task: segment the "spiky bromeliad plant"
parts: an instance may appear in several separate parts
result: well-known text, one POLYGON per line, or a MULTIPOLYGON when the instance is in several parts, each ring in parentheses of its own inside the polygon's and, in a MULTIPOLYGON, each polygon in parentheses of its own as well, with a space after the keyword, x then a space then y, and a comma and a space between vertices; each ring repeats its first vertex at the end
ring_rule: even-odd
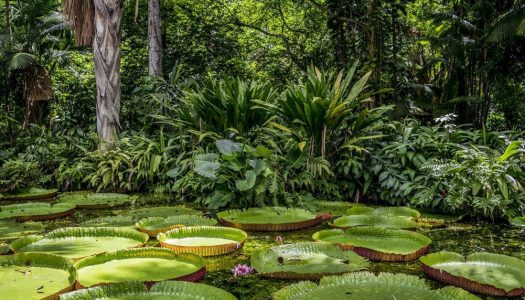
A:
POLYGON ((325 156, 335 149, 331 145, 337 143, 338 137, 335 133, 340 130, 347 129, 354 132, 351 141, 355 142, 358 139, 370 139, 379 137, 371 134, 362 137, 356 136, 356 128, 348 128, 348 122, 359 124, 366 119, 368 110, 362 108, 364 102, 369 101, 370 93, 362 93, 366 88, 371 72, 367 73, 354 82, 357 63, 355 63, 347 73, 323 72, 313 66, 308 69, 306 81, 295 84, 289 84, 284 97, 279 99, 277 105, 257 101, 261 107, 266 109, 282 118, 288 128, 275 123, 275 126, 291 131, 298 130, 297 137, 305 136, 309 143, 309 152, 311 156, 325 156))

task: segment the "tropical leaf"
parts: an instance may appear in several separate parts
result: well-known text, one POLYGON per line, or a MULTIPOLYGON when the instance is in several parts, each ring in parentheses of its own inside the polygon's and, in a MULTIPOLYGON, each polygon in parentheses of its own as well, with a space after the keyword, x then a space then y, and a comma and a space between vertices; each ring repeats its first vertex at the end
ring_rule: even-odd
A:
POLYGON ((239 228, 244 230, 263 231, 278 231, 293 230, 312 226, 320 222, 321 218, 306 210, 297 208, 271 207, 264 207, 262 208, 249 208, 245 210, 231 210, 220 212, 217 214, 221 223, 231 227, 239 228))
POLYGON ((14 241, 11 245, 12 250, 16 253, 23 252, 41 252, 58 255, 74 259, 77 259, 103 252, 112 251, 128 248, 144 246, 148 239, 148 235, 129 228, 91 227, 69 227, 57 229, 48 233, 43 236, 29 236, 14 241))
POLYGON ((363 258, 351 251, 344 251, 335 245, 322 243, 306 242, 308 243, 299 243, 276 246, 271 248, 257 251, 251 258, 252 267, 256 269, 259 274, 267 277, 289 279, 318 279, 326 275, 330 275, 341 274, 366 269, 368 262, 363 258))
POLYGON ((174 229, 165 233, 161 233, 156 237, 162 247, 168 248, 178 253, 183 253, 185 252, 198 254, 202 256, 211 256, 220 255, 232 252, 241 249, 248 235, 244 231, 237 229, 225 227, 201 226, 196 227, 183 227, 178 229, 174 229))
POLYGON ((147 233, 151 237, 156 237, 159 233, 163 233, 173 229, 178 228, 190 226, 209 226, 216 225, 217 221, 213 219, 196 215, 179 215, 165 218, 159 217, 151 217, 139 220, 136 224, 136 227, 141 231, 147 233))
POLYGON ((418 223, 403 216, 394 216, 372 215, 352 215, 348 216, 344 216, 334 219, 332 223, 328 225, 339 228, 346 228, 360 226, 374 226, 391 228, 398 229, 414 229, 418 227, 418 223))
POLYGON ((447 287, 436 290, 431 290, 424 280, 416 276, 401 274, 381 273, 376 276, 372 273, 366 272, 360 272, 336 276, 328 276, 321 279, 319 285, 307 281, 294 284, 286 287, 276 292, 273 298, 275 300, 297 300, 320 299, 337 299, 360 300, 364 299, 385 300, 397 299, 410 300, 430 299, 435 300, 481 300, 478 297, 458 288, 447 287))
POLYGON ((473 292, 488 295, 506 297, 516 297, 525 294, 525 261, 509 256, 484 252, 480 252, 469 254, 466 258, 459 254, 452 252, 439 252, 427 255, 420 258, 421 263, 423 264, 425 273, 430 277, 436 280, 451 284, 473 292))
POLYGON ((242 149, 242 144, 228 140, 217 140, 215 143, 217 148, 222 155, 231 156, 241 151, 242 149))
POLYGON ((60 203, 53 205, 46 203, 32 202, 29 203, 0 206, 0 219, 15 219, 18 221, 27 221, 31 220, 35 221, 44 220, 50 220, 73 215, 75 207, 73 204, 65 203, 60 203))
POLYGON ((428 237, 418 233, 410 231, 397 229, 391 229, 382 227, 363 226, 350 228, 344 231, 339 229, 327 230, 323 230, 315 233, 312 238, 316 241, 319 241, 338 244, 342 248, 346 250, 352 250, 359 254, 372 260, 383 261, 407 261, 416 259, 428 252, 431 241, 428 237))
POLYGON ((34 187, 22 191, 16 194, 5 194, 0 200, 13 201, 21 201, 42 200, 51 200, 57 195, 58 191, 57 189, 50 189, 34 188, 34 187))
POLYGON ((202 278, 205 273, 205 265, 204 261, 200 256, 189 253, 176 254, 171 250, 160 248, 135 248, 103 253, 85 258, 80 260, 75 263, 75 267, 77 271, 77 288, 91 287, 103 283, 110 283, 136 281, 147 282, 155 282, 174 279, 181 280, 196 281, 202 278))
POLYGON ((13 300, 40 299, 55 299, 59 294, 72 290, 76 277, 76 272, 71 260, 58 256, 41 253, 21 253, 18 254, 0 257, 0 276, 3 278, 9 278, 10 283, 3 286, 2 291, 2 298, 13 300))
POLYGON ((89 209, 100 209, 128 205, 132 205, 139 198, 136 196, 132 196, 124 194, 110 193, 88 193, 83 192, 79 193, 73 193, 60 197, 59 199, 61 203, 69 203, 74 205, 78 208, 89 209))
POLYGON ((180 281, 163 281, 153 285, 149 292, 144 284, 137 282, 130 282, 110 284, 76 291, 61 295, 59 300, 81 300, 104 299, 138 298, 145 299, 160 297, 167 299, 188 299, 211 300, 236 300, 237 298, 228 292, 212 286, 190 282, 180 281))
POLYGON ((416 210, 406 207, 382 207, 374 208, 363 206, 356 206, 347 210, 347 215, 368 215, 391 216, 402 216, 411 218, 416 219, 420 217, 420 213, 416 210))
POLYGON ((235 185, 238 190, 242 192, 249 190, 253 188, 255 184, 257 176, 255 172, 253 171, 246 171, 244 180, 237 180, 235 181, 235 185))

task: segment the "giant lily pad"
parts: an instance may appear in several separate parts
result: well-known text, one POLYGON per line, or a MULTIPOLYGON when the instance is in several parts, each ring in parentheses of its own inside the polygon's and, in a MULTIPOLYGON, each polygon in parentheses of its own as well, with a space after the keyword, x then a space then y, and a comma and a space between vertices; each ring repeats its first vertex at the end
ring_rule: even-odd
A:
POLYGON ((277 207, 266 207, 262 208, 249 208, 245 210, 231 210, 218 213, 219 220, 226 226, 237 228, 250 231, 279 231, 294 230, 313 226, 320 222, 322 218, 304 209, 277 207))
POLYGON ((416 210, 406 207, 382 207, 374 208, 363 206, 356 206, 347 210, 347 215, 370 215, 393 216, 402 216, 411 218, 416 219, 420 217, 420 213, 416 210))
POLYGON ((63 203, 59 203, 51 206, 49 203, 36 203, 30 203, 6 205, 0 207, 0 219, 14 219, 20 222, 34 220, 32 221, 49 220, 70 216, 74 213, 74 205, 63 203))
POLYGON ((30 188, 19 193, 15 194, 4 194, 1 200, 12 201, 23 201, 44 200, 52 200, 57 195, 58 191, 57 189, 50 189, 34 188, 30 188))
POLYGON ((149 207, 131 210, 124 210, 113 212, 117 215, 126 216, 130 216, 138 220, 143 218, 152 217, 168 217, 178 215, 200 215, 203 213, 183 206, 163 206, 161 207, 149 207))
POLYGON ((436 300, 481 300, 480 298, 461 289, 453 287, 447 287, 436 290, 431 290, 424 280, 415 276, 402 274, 381 273, 377 276, 368 272, 361 272, 335 276, 330 276, 322 278, 319 284, 305 281, 288 286, 276 292, 273 298, 275 300, 321 300, 330 299, 361 300, 365 299, 382 300, 390 300, 394 299, 413 300, 429 299, 436 300))
POLYGON ((38 233, 44 230, 44 225, 39 222, 16 223, 14 222, 0 221, 0 240, 6 240, 13 239, 32 234, 38 233))
POLYGON ((200 256, 189 253, 176 254, 171 250, 160 248, 136 248, 104 253, 82 259, 78 261, 75 265, 78 275, 78 288, 90 287, 95 285, 120 282, 138 281, 150 283, 167 280, 177 280, 196 281, 202 279, 206 271, 204 261, 200 256))
POLYGON ((110 207, 114 207, 126 205, 130 205, 134 203, 138 197, 124 194, 110 193, 72 193, 72 194, 60 197, 60 201, 63 203, 69 203, 73 204, 78 208, 98 209, 102 209, 110 207))
POLYGON ((334 219, 330 225, 337 228, 347 228, 359 226, 375 226, 391 228, 400 229, 414 229, 418 227, 418 224, 409 218, 396 216, 367 215, 352 215, 348 216, 344 216, 334 219))
POLYGON ((108 216, 104 217, 101 217, 85 221, 82 224, 82 226, 91 227, 122 227, 135 228, 135 223, 136 223, 134 218, 130 216, 108 216))
POLYGON ((165 218, 161 217, 153 217, 142 219, 136 223, 136 227, 141 231, 147 233, 151 237, 156 237, 159 233, 163 233, 173 229, 179 228, 187 226, 207 226, 216 225, 217 221, 213 219, 196 215, 179 215, 165 218))
POLYGON ((165 300, 169 299, 186 300, 236 300, 235 296, 221 289, 208 285, 190 282, 180 281, 165 281, 157 283, 148 291, 146 287, 140 282, 127 282, 105 285, 76 291, 61 295, 60 300, 152 300, 165 300))
POLYGON ((130 229, 125 228, 93 227, 70 227, 55 230, 43 236, 30 236, 22 238, 13 242, 11 246, 14 252, 43 252, 62 256, 70 258, 77 259, 104 252, 137 247, 141 247, 147 242, 148 238, 146 234, 130 229))
POLYGON ((0 257, 0 298, 12 300, 47 299, 55 299, 61 293, 72 290, 76 276, 75 270, 70 260, 65 258, 53 255, 40 253, 23 253, 0 257))
POLYGON ((162 247, 168 248, 178 253, 186 252, 198 254, 202 256, 212 256, 225 254, 241 249, 247 237, 247 233, 239 229, 224 227, 201 226, 197 227, 185 227, 158 234, 157 239, 160 243, 162 247))
POLYGON ((353 207, 356 206, 362 206, 362 204, 354 203, 350 202, 336 201, 315 201, 314 204, 316 206, 314 210, 317 213, 321 213, 334 215, 335 216, 344 215, 348 209, 353 207))
POLYGON ((268 277, 287 279, 318 279, 326 275, 332 275, 352 272, 365 269, 368 265, 368 261, 351 251, 344 251, 336 245, 323 243, 306 242, 276 246, 268 249, 260 250, 253 255, 251 259, 252 266, 256 269, 259 274, 268 277))
POLYGON ((418 233, 406 230, 392 229, 380 227, 370 227, 365 226, 351 228, 344 231, 339 229, 327 230, 316 232, 313 236, 313 240, 338 244, 343 250, 352 250, 361 255, 375 261, 407 261, 416 259, 428 252, 431 241, 428 237, 418 233))
POLYGON ((465 258, 461 255, 453 252, 440 252, 427 255, 420 258, 424 270, 427 275, 432 278, 439 281, 457 286, 473 292, 494 296, 515 297, 525 294, 525 261, 509 256, 483 252, 473 253, 465 258))

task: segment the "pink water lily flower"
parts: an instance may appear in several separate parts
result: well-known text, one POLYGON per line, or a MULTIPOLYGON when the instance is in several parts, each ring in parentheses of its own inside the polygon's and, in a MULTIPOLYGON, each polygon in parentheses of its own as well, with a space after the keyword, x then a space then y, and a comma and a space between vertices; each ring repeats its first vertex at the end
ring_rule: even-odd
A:
POLYGON ((253 273, 254 271, 254 269, 249 266, 245 264, 237 264, 232 270, 234 277, 241 276, 245 276, 253 273))

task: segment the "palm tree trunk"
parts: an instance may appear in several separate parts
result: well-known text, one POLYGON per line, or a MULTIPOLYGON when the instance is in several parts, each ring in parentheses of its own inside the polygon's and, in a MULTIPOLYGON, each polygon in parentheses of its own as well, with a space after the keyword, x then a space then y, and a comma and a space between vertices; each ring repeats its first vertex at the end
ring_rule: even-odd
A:
POLYGON ((161 27, 160 4, 160 0, 149 0, 148 13, 148 32, 149 54, 149 75, 156 76, 163 76, 162 67, 162 36, 161 27))
POLYGON ((100 141, 99 149, 104 152, 109 150, 114 147, 115 143, 118 139, 119 113, 120 109, 121 91, 120 67, 121 55, 120 43, 121 37, 121 23, 123 12, 123 5, 122 0, 93 0, 95 11, 95 34, 93 43, 95 75, 97 87, 97 130, 100 141))

